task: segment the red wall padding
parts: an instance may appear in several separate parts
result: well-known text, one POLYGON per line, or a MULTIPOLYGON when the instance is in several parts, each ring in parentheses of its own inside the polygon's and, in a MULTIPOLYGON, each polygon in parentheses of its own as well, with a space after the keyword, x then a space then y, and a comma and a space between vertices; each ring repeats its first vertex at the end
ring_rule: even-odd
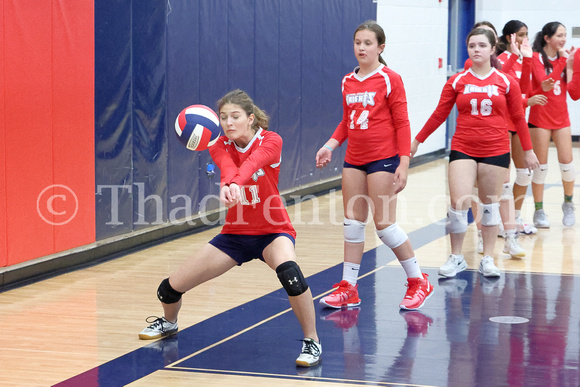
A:
POLYGON ((95 167, 94 126, 94 2, 90 0, 61 0, 53 2, 53 112, 52 116, 53 128, 53 140, 56 145, 54 159, 54 183, 65 184, 75 192, 78 198, 78 211, 73 219, 65 225, 55 227, 54 250, 60 251, 95 242, 95 167))
POLYGON ((9 265, 95 242, 94 197, 94 14, 92 0, 3 0, 4 71, 4 121, 3 132, 5 148, 4 161, 6 174, 4 180, 6 211, 0 214, 6 224, 6 249, 4 265, 9 265))
MULTIPOLYGON (((4 37, 4 24, 0 22, 0 267, 4 267, 7 263, 6 234, 6 228, 7 224, 6 219, 6 179, 5 156, 6 145, 5 134, 5 112, 4 108, 5 100, 5 81, 4 72, 5 60, 4 37)), ((4 20, 4 3, 0 1, 0 20, 4 20)))

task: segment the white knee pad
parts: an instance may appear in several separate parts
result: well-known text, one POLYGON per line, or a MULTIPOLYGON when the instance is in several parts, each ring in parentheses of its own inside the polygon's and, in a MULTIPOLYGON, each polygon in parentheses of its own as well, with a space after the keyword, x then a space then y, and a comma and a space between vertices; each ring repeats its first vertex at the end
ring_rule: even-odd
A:
POLYGON ((408 238, 408 237, 404 230, 396 223, 395 223, 390 226, 384 229, 380 230, 375 230, 378 236, 385 245, 392 249, 397 247, 403 244, 408 238))
POLYGON ((451 207, 449 207, 447 215, 448 218, 447 227, 449 233, 463 233, 467 231, 468 221, 468 210, 456 210, 451 207))
POLYGON ((564 164, 560 163, 559 165, 560 165, 562 180, 568 182, 574 181, 576 172, 575 171, 574 162, 572 162, 568 164, 564 164))
POLYGON ((504 183, 503 185, 503 189, 501 195, 500 200, 508 200, 511 198, 513 198, 513 192, 512 187, 510 183, 504 183))
POLYGON ((532 182, 536 184, 544 184, 546 178, 548 173, 548 164, 540 164, 539 168, 534 169, 533 174, 532 182))
POLYGON ((344 218, 343 228, 344 234, 344 241, 352 243, 360 243, 365 241, 365 225, 367 224, 353 219, 344 218))
POLYGON ((483 212, 481 222, 482 226, 493 226, 501 224, 501 217, 499 207, 499 203, 497 202, 495 203, 487 204, 483 204, 483 212))
POLYGON ((515 184, 516 184, 523 187, 527 187, 532 181, 533 172, 526 168, 517 168, 516 171, 516 175, 515 184))

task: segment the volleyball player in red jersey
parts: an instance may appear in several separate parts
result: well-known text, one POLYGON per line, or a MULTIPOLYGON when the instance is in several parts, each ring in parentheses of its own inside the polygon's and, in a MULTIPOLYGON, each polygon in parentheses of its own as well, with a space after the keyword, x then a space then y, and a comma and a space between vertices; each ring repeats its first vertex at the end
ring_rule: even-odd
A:
POLYGON ((225 133, 210 149, 210 155, 221 171, 220 199, 228 209, 224 225, 220 233, 185 262, 168 278, 162 281, 158 289, 158 295, 164 310, 164 317, 157 318, 138 335, 142 339, 153 339, 174 334, 177 330, 177 316, 182 304, 182 295, 193 288, 228 271, 235 266, 259 258, 275 270, 280 281, 288 294, 291 306, 298 319, 304 333, 302 352, 296 360, 296 366, 311 367, 319 363, 322 350, 316 330, 314 305, 311 293, 296 260, 294 245, 296 234, 277 188, 281 161, 282 139, 277 133, 268 131, 269 118, 244 91, 238 89, 228 93, 218 101, 220 122, 225 133))
MULTIPOLYGON (((525 256, 526 252, 520 245, 517 238, 518 226, 518 220, 515 209, 513 192, 511 186, 509 168, 506 172, 501 196, 500 197, 499 204, 501 219, 499 236, 505 237, 503 252, 512 256, 520 258, 525 256)), ((489 59, 492 67, 512 75, 520 67, 526 74, 523 79, 529 79, 530 75, 531 63, 526 62, 525 71, 523 66, 518 66, 519 46, 514 36, 513 44, 508 43, 506 38, 498 39, 496 30, 492 23, 486 21, 482 21, 475 24, 474 28, 482 28, 492 31, 498 42, 495 50, 489 59), (514 47, 511 47, 518 55, 512 55, 508 58, 504 55, 503 62, 497 54, 502 52, 508 44, 514 47)), ((508 115, 507 120, 510 127, 510 143, 513 151, 512 158, 516 157, 515 164, 519 165, 523 163, 523 159, 519 162, 523 155, 521 147, 518 137, 511 135, 516 133, 512 123, 508 115), (516 143, 512 142, 512 138, 516 138, 516 143)), ((483 254, 483 243, 481 219, 479 209, 480 203, 474 200, 471 206, 478 230, 478 239, 477 252, 483 254)), ((537 232, 536 227, 525 225, 522 221, 520 232, 524 232, 529 234, 537 232)), ((527 41, 523 39, 520 43, 525 45, 521 48, 531 59, 532 51, 527 41)), ((465 70, 469 69, 472 63, 470 58, 468 58, 464 67, 465 70)), ((524 84, 523 94, 529 87, 529 82, 520 82, 524 84)), ((473 194, 476 198, 479 191, 475 188, 473 194)), ((527 27, 525 27, 524 35, 527 36, 527 27)), ((531 173, 528 173, 528 176, 531 181, 531 173)), ((506 28, 504 27, 504 37, 506 33, 506 28)), ((519 26, 526 25, 519 22, 519 26)), ((441 273, 445 273, 444 269, 441 273)))
POLYGON ((380 55, 385 47, 385 35, 383 29, 374 21, 367 21, 359 26, 354 33, 354 50, 359 66, 342 79, 343 117, 332 136, 316 154, 316 168, 324 168, 331 159, 333 150, 348 139, 342 177, 342 186, 344 213, 344 260, 342 281, 333 286, 337 289, 331 294, 321 299, 320 303, 328 307, 336 308, 359 305, 361 301, 358 294, 357 279, 364 250, 365 228, 370 204, 377 235, 385 245, 391 248, 406 272, 408 290, 398 307, 408 310, 419 309, 434 290, 426 274, 422 273, 407 235, 396 222, 396 209, 397 195, 406 185, 410 156, 410 130, 404 86, 401 77, 386 66, 380 55))
POLYGON ((548 151, 551 138, 556 146, 561 173, 564 193, 564 201, 562 205, 564 226, 571 226, 575 224, 574 205, 572 201, 575 178, 575 171, 573 159, 570 121, 567 107, 566 84, 566 64, 569 53, 564 47, 566 40, 566 29, 560 22, 549 22, 536 35, 532 47, 534 51, 532 71, 532 94, 544 94, 548 99, 548 103, 544 106, 536 105, 531 107, 528 120, 533 146, 541 165, 534 173, 532 183, 532 190, 535 203, 534 224, 540 228, 548 228, 550 224, 544 211, 543 206, 544 182, 548 172, 548 151), (545 81, 552 82, 546 88, 545 81))
MULTIPOLYGON (((498 55, 498 59, 502 65, 502 71, 510 75, 519 82, 522 93, 524 110, 527 106, 540 105, 546 105, 547 97, 541 94, 529 96, 532 59, 533 52, 528 39, 528 29, 524 22, 517 20, 511 20, 504 25, 498 46, 506 49, 498 55)), ((527 234, 532 234, 538 232, 535 227, 524 222, 521 216, 521 210, 527 189, 532 180, 532 172, 524 167, 524 154, 513 124, 511 120, 508 122, 511 142, 511 154, 516 170, 516 176, 511 195, 514 199, 515 219, 518 231, 527 234)), ((504 183, 504 190, 510 189, 509 182, 507 187, 504 183)))
POLYGON ((568 82, 567 89, 570 96, 574 101, 580 100, 580 49, 576 49, 570 53, 567 63, 568 75, 568 82))
POLYGON ((467 215, 471 202, 472 189, 477 180, 479 198, 484 205, 481 217, 484 255, 479 266, 479 272, 488 277, 500 277, 500 271, 495 265, 492 257, 499 224, 501 220, 498 201, 506 171, 510 163, 510 147, 506 116, 510 116, 515 126, 525 152, 526 167, 533 168, 537 166, 538 162, 533 150, 522 107, 521 90, 516 80, 492 67, 490 59, 495 49, 496 38, 492 31, 477 27, 467 36, 467 49, 472 63, 472 67, 451 77, 444 86, 440 101, 436 109, 414 140, 411 149, 411 154, 415 154, 419 145, 445 121, 456 103, 458 111, 456 131, 452 140, 448 176, 451 205, 448 211, 448 229, 451 241, 451 254, 446 263, 439 270, 439 274, 451 278, 468 267, 462 254, 462 247, 467 227, 467 215))

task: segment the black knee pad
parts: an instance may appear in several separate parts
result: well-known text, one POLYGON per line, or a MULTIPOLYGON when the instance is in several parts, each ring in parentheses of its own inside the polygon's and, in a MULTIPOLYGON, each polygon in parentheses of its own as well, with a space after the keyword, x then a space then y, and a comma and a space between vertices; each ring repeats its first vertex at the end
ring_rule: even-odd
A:
POLYGON ((279 279, 282 285, 290 297, 291 296, 297 296, 302 294, 308 290, 308 286, 302 273, 300 268, 296 262, 292 261, 288 261, 283 263, 276 268, 276 272, 279 279))
POLYGON ((165 278, 161 283, 158 289, 157 293, 158 299, 162 302, 166 304, 172 304, 178 302, 181 298, 184 293, 179 292, 172 288, 169 282, 169 278, 165 278))

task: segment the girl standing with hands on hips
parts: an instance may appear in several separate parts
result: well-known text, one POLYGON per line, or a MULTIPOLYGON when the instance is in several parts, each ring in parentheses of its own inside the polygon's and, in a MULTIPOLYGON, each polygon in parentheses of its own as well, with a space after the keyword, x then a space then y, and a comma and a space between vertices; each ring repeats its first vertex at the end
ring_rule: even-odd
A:
POLYGON ((564 193, 564 200, 562 205, 564 226, 571 226, 575 224, 574 204, 572 200, 576 173, 574 167, 572 147, 571 130, 566 98, 567 85, 566 66, 569 53, 564 47, 566 40, 566 29, 560 22, 549 22, 536 35, 532 47, 534 51, 532 71, 532 94, 543 94, 549 99, 545 106, 537 105, 531 107, 528 119, 533 146, 541 165, 534 172, 532 183, 532 190, 535 202, 534 225, 539 228, 549 228, 550 224, 543 208, 544 183, 548 172, 548 151, 551 138, 554 142, 557 151, 564 193))
POLYGON ((492 31, 481 28, 476 28, 470 32, 467 38, 467 50, 472 63, 470 68, 451 77, 444 86, 438 106, 415 139, 411 147, 411 155, 415 154, 419 145, 445 121, 456 103, 458 111, 456 131, 453 136, 449 158, 448 178, 451 206, 448 211, 448 227, 451 243, 451 253, 445 265, 440 267, 439 274, 446 277, 453 277, 468 267, 461 251, 468 224, 467 220, 473 186, 477 182, 479 199, 484 204, 481 218, 483 242, 483 254, 478 271, 486 277, 498 277, 501 273, 494 263, 493 254, 499 224, 501 220, 498 202, 510 160, 510 145, 508 131, 507 115, 511 117, 525 153, 525 167, 535 169, 539 164, 533 150, 525 120, 520 87, 515 79, 493 68, 490 61, 495 49, 496 37, 492 31))
MULTIPOLYGON (((164 316, 156 319, 138 335, 142 339, 155 339, 177 333, 177 319, 184 293, 205 282, 221 275, 236 266, 257 258, 263 261, 275 271, 289 298, 290 304, 302 328, 304 335, 302 351, 296 362, 297 366, 309 367, 319 364, 322 350, 315 326, 315 312, 311 292, 297 263, 294 247, 296 233, 292 225, 277 188, 281 160, 282 140, 277 133, 268 131, 269 118, 244 91, 238 89, 228 93, 218 101, 220 123, 225 133, 210 149, 210 155, 221 171, 220 200, 228 209, 224 226, 219 234, 186 261, 168 278, 162 281, 157 292, 164 311, 164 316)), ((249 282, 252 276, 247 276, 249 282)))
POLYGON ((319 301, 322 305, 335 308, 360 305, 357 281, 364 248, 365 228, 370 205, 377 235, 385 245, 391 248, 406 272, 408 289, 399 307, 408 310, 419 309, 434 290, 426 274, 422 273, 407 235, 396 221, 396 196, 406 185, 410 156, 410 131, 404 86, 400 76, 388 68, 381 57, 386 41, 384 30, 374 21, 367 21, 359 26, 354 33, 354 50, 359 66, 342 79, 343 117, 332 136, 316 154, 316 167, 323 168, 330 162, 333 150, 348 139, 342 177, 342 188, 344 212, 344 260, 342 281, 334 285, 335 291, 319 301))

